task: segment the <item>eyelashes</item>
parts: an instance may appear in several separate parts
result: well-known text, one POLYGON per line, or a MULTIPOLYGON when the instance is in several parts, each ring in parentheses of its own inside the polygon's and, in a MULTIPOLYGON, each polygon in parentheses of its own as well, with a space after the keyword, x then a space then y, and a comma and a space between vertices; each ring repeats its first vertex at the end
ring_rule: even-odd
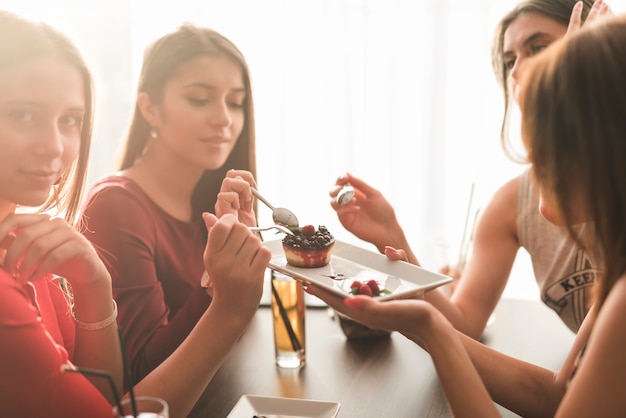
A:
MULTIPOLYGON (((190 97, 186 97, 186 100, 192 105, 196 107, 202 107, 207 105, 213 102, 211 99, 201 99, 190 97)), ((245 106, 243 102, 233 101, 228 101, 230 102, 226 102, 226 104, 229 108, 236 109, 241 109, 245 106)))
MULTIPOLYGON (((35 112, 28 110, 17 109, 8 112, 8 117, 15 122, 25 125, 35 126, 47 117, 44 115, 39 115, 35 112)), ((62 127, 81 127, 84 119, 84 114, 80 113, 69 113, 59 117, 57 121, 58 125, 62 127)))
POLYGON ((187 101, 194 106, 199 107, 201 107, 209 103, 209 100, 207 99, 198 99, 190 97, 186 97, 187 101))

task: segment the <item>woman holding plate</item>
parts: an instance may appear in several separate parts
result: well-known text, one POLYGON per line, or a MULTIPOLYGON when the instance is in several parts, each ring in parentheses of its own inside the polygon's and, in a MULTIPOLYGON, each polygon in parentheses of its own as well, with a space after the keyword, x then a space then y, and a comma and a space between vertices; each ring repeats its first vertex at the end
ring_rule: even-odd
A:
MULTIPOLYGON (((596 262, 560 227, 551 224, 542 217, 538 210, 539 192, 531 180, 530 170, 500 187, 482 211, 473 234, 473 248, 451 297, 438 290, 426 293, 426 299, 439 309, 455 327, 473 338, 480 337, 504 290, 518 250, 523 247, 530 254, 537 282, 541 290, 541 297, 545 304, 555 311, 573 332, 578 331, 590 307, 595 280, 599 272, 596 262)), ((525 62, 554 42, 580 27, 582 21, 590 21, 609 13, 608 6, 601 0, 595 2, 571 0, 524 0, 503 18, 497 27, 492 56, 495 71, 504 93, 506 110, 502 130, 503 147, 507 150, 507 132, 509 108, 518 88, 517 84, 525 62)), ((332 206, 336 211, 343 226, 360 238, 373 244, 391 259, 404 259, 419 265, 418 259, 412 251, 392 207, 380 192, 358 177, 348 174, 339 178, 331 192, 332 206), (355 188, 355 198, 346 205, 339 205, 334 198, 346 183, 355 188)), ((582 224, 576 227, 581 236, 589 230, 589 225, 582 224)))
POLYGON ((373 328, 396 330, 430 353, 453 414, 457 417, 500 417, 494 401, 522 416, 587 417, 622 417, 626 408, 623 390, 626 385, 626 326, 626 162, 626 125, 623 112, 626 100, 626 14, 584 28, 577 33, 551 45, 545 52, 532 59, 519 82, 518 98, 522 112, 522 135, 531 165, 531 175, 540 193, 540 212, 547 220, 566 229, 573 240, 599 261, 603 273, 598 276, 593 308, 586 317, 560 370, 555 373, 499 353, 460 333, 433 304, 421 300, 379 301, 372 297, 358 296, 343 300, 315 286, 309 286, 308 291, 328 302, 330 306, 373 328), (593 232, 582 237, 574 226, 586 221, 593 232))

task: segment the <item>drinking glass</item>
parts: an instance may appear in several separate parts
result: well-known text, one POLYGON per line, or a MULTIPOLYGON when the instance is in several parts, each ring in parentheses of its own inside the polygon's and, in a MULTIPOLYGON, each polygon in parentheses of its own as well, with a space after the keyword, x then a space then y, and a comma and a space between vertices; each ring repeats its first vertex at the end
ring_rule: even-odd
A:
MULTIPOLYGON (((147 396, 140 396, 135 399, 137 418, 169 418, 169 410, 167 402, 160 398, 147 396)), ((127 398, 121 402, 122 412, 121 414, 117 406, 113 408, 113 418, 130 418, 134 417, 131 399, 127 398)))
POLYGON ((272 295, 271 308, 272 306, 275 350, 275 358, 277 366, 283 368, 299 368, 305 365, 305 315, 306 307, 302 283, 288 276, 272 271, 271 278, 272 295))

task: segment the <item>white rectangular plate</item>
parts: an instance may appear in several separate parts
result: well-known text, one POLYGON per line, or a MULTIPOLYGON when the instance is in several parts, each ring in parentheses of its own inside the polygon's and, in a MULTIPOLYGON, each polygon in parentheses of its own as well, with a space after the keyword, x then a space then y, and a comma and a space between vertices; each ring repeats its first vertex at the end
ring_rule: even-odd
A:
POLYGON ((308 284, 313 283, 330 291, 341 297, 351 296, 350 287, 354 280, 358 280, 364 283, 372 279, 376 280, 380 288, 392 293, 376 297, 381 300, 408 298, 414 298, 427 291, 453 281, 450 277, 424 269, 406 262, 388 260, 384 255, 336 240, 331 257, 330 263, 326 266, 318 268, 301 268, 292 266, 287 263, 282 246, 282 240, 273 240, 262 243, 273 252, 269 265, 270 268, 308 284))
POLYGON ((227 418, 251 418, 254 416, 262 416, 268 418, 335 418, 340 406, 338 402, 331 402, 289 398, 249 395, 243 395, 230 413, 227 418))

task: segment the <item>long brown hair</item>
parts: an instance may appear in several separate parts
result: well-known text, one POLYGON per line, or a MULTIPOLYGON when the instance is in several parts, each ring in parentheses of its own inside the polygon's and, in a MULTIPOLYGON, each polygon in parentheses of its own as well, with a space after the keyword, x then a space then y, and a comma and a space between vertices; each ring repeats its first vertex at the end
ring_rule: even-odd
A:
POLYGON ((593 222, 593 243, 583 242, 587 250, 603 263, 604 274, 597 291, 598 305, 602 304, 614 283, 626 272, 626 116, 626 77, 626 15, 586 28, 552 47, 535 59, 524 74, 520 98, 523 137, 528 148, 534 175, 544 188, 553 192, 563 216, 568 223, 572 223, 574 213, 580 212, 580 205, 593 222))
POLYGON ((10 66, 23 61, 37 57, 52 55, 58 57, 78 70, 83 80, 83 86, 85 94, 85 114, 81 129, 81 137, 78 156, 71 166, 64 172, 47 202, 42 206, 41 210, 46 211, 54 208, 64 215, 68 222, 74 223, 81 203, 82 195, 86 179, 92 132, 94 107, 93 88, 93 81, 90 71, 76 46, 63 34, 54 28, 43 23, 33 22, 5 11, 0 11, 0 68, 10 66))
MULTIPOLYGON (((241 71, 246 92, 244 106, 244 126, 235 146, 224 165, 218 169, 205 171, 194 190, 191 204, 196 215, 206 211, 213 213, 215 204, 222 181, 229 169, 241 169, 249 171, 256 177, 255 132, 254 110, 249 69, 243 54, 232 42, 214 30, 186 24, 157 40, 146 49, 137 93, 146 92, 153 103, 160 103, 163 97, 164 86, 182 64, 199 55, 226 56, 238 65, 241 71)), ((142 154, 149 138, 151 128, 136 105, 122 153, 119 169, 121 170, 131 167, 142 154)))
MULTIPOLYGON (((579 0, 526 0, 521 2, 501 19, 496 28, 491 50, 492 65, 498 83, 503 91, 504 99, 504 112, 501 124, 500 137, 502 149, 509 158, 515 161, 525 162, 525 158, 516 152, 514 147, 510 142, 508 134, 512 97, 509 91, 507 82, 510 70, 504 64, 504 36, 509 27, 517 18, 526 13, 537 13, 553 20, 567 27, 574 7, 579 0)), ((583 0, 582 20, 585 20, 595 0, 583 0)))

